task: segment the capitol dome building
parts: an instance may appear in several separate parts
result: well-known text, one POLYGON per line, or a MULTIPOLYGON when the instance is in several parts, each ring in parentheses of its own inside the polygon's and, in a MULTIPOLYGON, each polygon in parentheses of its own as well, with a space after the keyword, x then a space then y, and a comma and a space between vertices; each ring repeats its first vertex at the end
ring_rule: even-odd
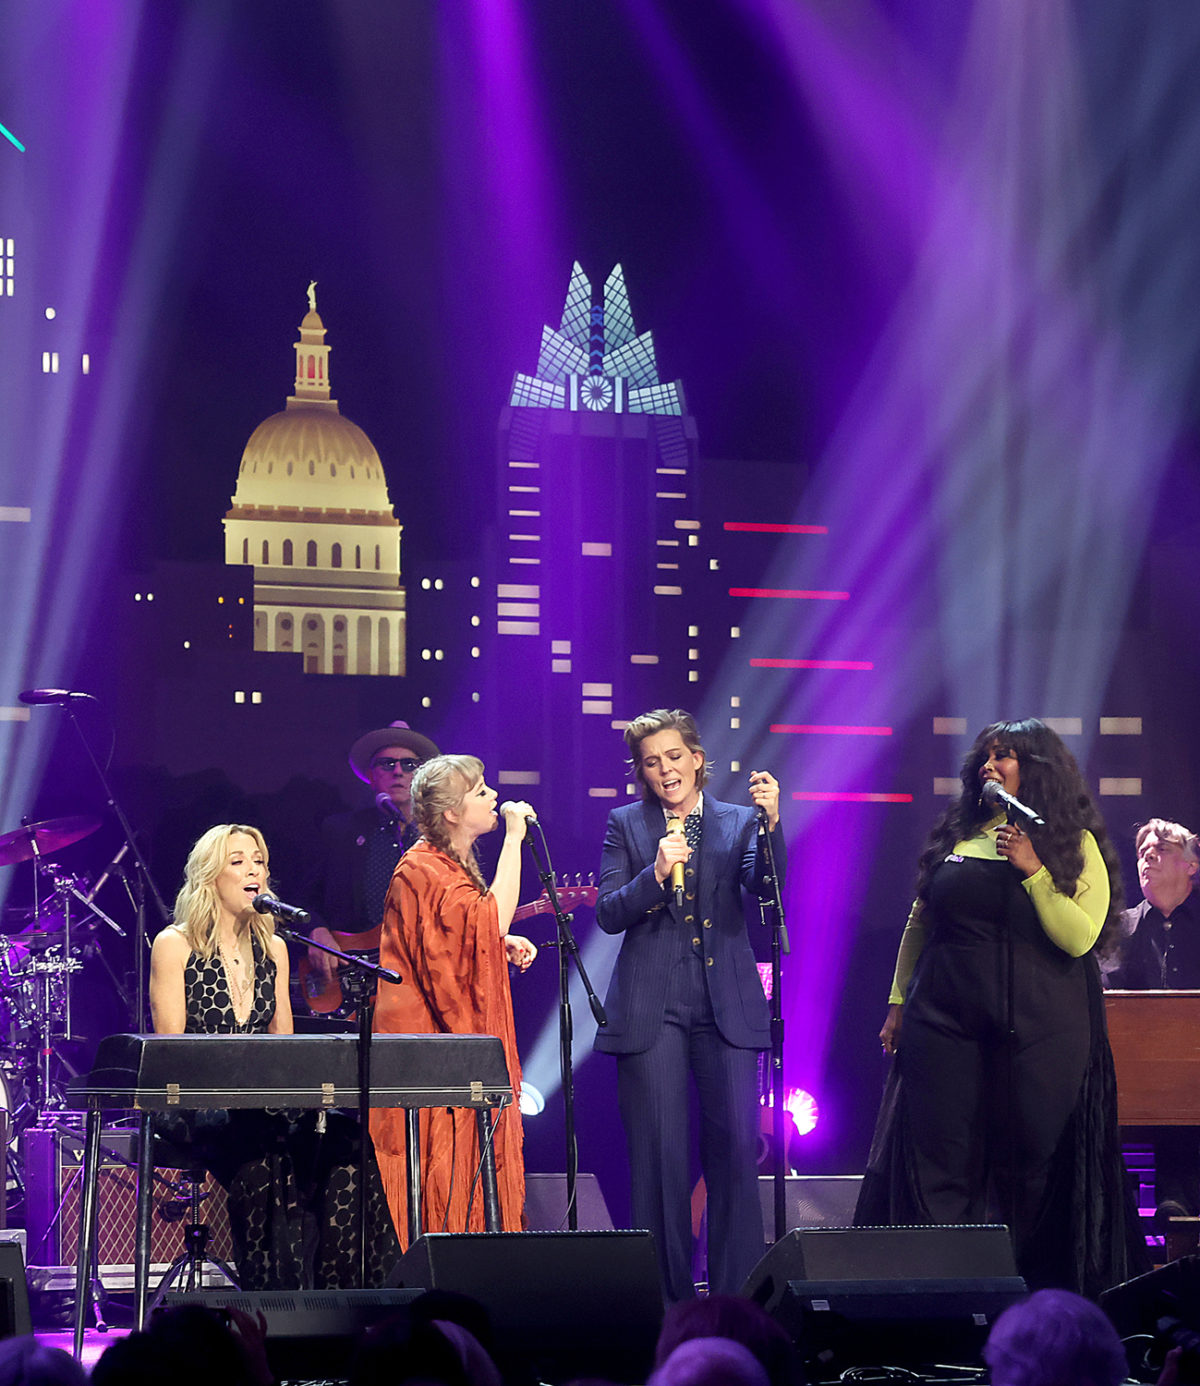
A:
POLYGON ((400 525, 394 517, 381 460, 366 433, 342 415, 331 396, 326 331, 315 305, 315 285, 309 287, 310 308, 300 327, 294 388, 284 410, 268 417, 254 430, 243 453, 231 507, 224 518, 226 563, 254 566, 254 649, 303 653, 305 673, 400 675, 405 673, 405 592, 400 583, 400 525))

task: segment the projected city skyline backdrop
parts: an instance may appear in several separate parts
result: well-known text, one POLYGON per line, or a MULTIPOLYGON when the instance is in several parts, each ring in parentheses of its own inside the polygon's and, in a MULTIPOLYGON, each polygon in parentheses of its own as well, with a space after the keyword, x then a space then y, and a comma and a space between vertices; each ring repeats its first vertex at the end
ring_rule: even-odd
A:
MULTIPOLYGON (((1128 866, 1132 825, 1153 813, 1200 821, 1189 753, 1200 546, 1196 456, 1200 265, 1189 227, 1200 113, 1183 77, 1196 22, 1143 9, 979 0, 936 22, 928 6, 628 1, 582 15, 551 4, 315 6, 299 21, 278 7, 89 6, 18 7, 0 69, 14 95, 3 115, 27 148, 0 143, 0 327, 5 343, 0 544, 9 621, 0 694, 0 824, 105 808, 72 732, 54 709, 20 705, 19 689, 63 685, 97 693, 84 725, 115 774, 165 897, 174 895, 188 842, 220 818, 262 823, 282 888, 301 879, 321 820, 358 792, 344 757, 357 733, 401 716, 448 748, 481 753, 503 792, 535 800, 564 873, 595 871, 606 812, 630 793, 619 726, 645 706, 685 705, 698 714, 719 794, 742 799, 750 768, 770 767, 784 784, 792 948, 785 978, 788 1082, 815 1094, 822 1116, 804 1148, 813 1169, 860 1170, 880 1079, 875 1038, 919 848, 974 730, 996 716, 1046 715, 1080 757, 1128 866), (362 453, 312 454, 282 433, 333 401, 362 453), (263 488, 288 447, 313 476, 276 501, 263 488)), ((552 958, 516 985, 525 1069, 551 1101, 529 1128, 531 1168, 560 1169, 552 958)), ((587 1007, 576 1004, 581 1156, 620 1208, 622 1173, 609 1061, 590 1058, 587 1007)), ((577 924, 594 980, 603 984, 612 949, 582 909, 577 924)), ((115 844, 109 820, 69 857, 96 873, 115 844)), ((0 875, 11 909, 29 896, 27 867, 0 875)))

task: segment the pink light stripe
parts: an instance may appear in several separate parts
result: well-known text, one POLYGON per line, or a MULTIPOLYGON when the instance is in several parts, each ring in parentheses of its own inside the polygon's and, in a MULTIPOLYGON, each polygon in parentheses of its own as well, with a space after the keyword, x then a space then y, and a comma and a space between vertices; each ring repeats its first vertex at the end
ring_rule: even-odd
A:
POLYGON ((913 795, 901 793, 817 791, 793 791, 791 797, 797 801, 879 803, 913 803, 913 795))
POLYGON ((887 736, 893 734, 893 730, 890 726, 791 724, 770 724, 769 729, 771 733, 794 734, 863 735, 868 736, 887 736))
POLYGON ((824 600, 848 600, 849 592, 835 591, 779 589, 749 588, 730 588, 729 595, 733 597, 755 597, 824 600))
POLYGON ((741 522, 724 522, 724 530, 734 532, 774 533, 779 534, 828 534, 828 527, 821 525, 804 525, 773 523, 741 522))
POLYGON ((873 670, 875 666, 869 661, 751 658, 749 662, 751 667, 770 668, 840 669, 845 670, 873 670))

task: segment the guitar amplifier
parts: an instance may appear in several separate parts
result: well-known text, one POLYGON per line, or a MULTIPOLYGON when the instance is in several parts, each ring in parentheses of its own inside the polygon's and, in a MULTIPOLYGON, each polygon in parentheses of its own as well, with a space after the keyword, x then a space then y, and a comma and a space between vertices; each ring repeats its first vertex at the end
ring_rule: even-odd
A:
MULTIPOLYGON (((27 1263, 32 1266, 73 1266, 78 1246, 83 1140, 82 1132, 61 1121, 53 1126, 27 1128, 21 1139, 26 1178, 27 1263)), ((97 1233, 98 1263, 103 1266, 132 1266, 136 1223, 136 1134, 126 1129, 103 1129, 101 1135, 102 1154, 97 1187, 97 1233)), ((158 1169, 156 1179, 151 1235, 151 1263, 171 1263, 183 1250, 183 1230, 189 1218, 178 1170, 158 1169), (184 1213, 181 1219, 168 1221, 162 1216, 162 1208, 184 1213)), ((210 1229, 209 1253, 228 1262, 233 1255, 224 1190, 208 1175, 202 1187, 201 1219, 210 1229)))

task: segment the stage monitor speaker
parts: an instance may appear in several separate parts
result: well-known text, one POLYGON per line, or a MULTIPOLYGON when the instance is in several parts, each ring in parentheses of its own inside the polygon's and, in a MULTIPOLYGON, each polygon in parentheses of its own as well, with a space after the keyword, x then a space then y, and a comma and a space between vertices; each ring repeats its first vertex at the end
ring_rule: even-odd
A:
POLYGON ((652 1237, 648 1232, 575 1231, 498 1233, 426 1234, 415 1241, 398 1263, 389 1283, 407 1288, 445 1289, 473 1296, 488 1309, 495 1335, 495 1354, 502 1371, 530 1373, 543 1382, 565 1381, 578 1376, 599 1377, 618 1382, 645 1382, 651 1370, 663 1307, 652 1237))
POLYGON ((32 1331, 29 1301, 22 1251, 19 1243, 4 1241, 0 1243, 0 1338, 29 1335, 32 1331))
POLYGON ((1192 1253, 1105 1291, 1100 1297, 1100 1305, 1113 1323, 1122 1339, 1141 1334, 1154 1336, 1159 1319, 1166 1317, 1176 1319, 1194 1332, 1200 1332, 1200 1256, 1192 1253))
MULTIPOLYGON (((785 1206, 786 1230, 821 1227, 851 1228, 862 1179, 860 1175, 809 1176, 803 1175, 788 1175, 785 1181, 785 1206)), ((767 1244, 774 1242, 774 1176, 759 1175, 759 1190, 767 1244)))
MULTIPOLYGON (((525 1219, 528 1230, 562 1231, 567 1229, 567 1195, 565 1174, 525 1172, 525 1219)), ((589 1173, 579 1173, 576 1182, 577 1229, 587 1231, 613 1231, 613 1223, 596 1176, 589 1173)))
POLYGON ((825 1371, 868 1365, 907 1366, 940 1362, 977 1365, 991 1324, 1000 1312, 1026 1295, 1025 1283, 1017 1274, 1008 1230, 1002 1226, 960 1226, 873 1228, 819 1228, 793 1231, 770 1249, 748 1280, 742 1292, 765 1307, 795 1339, 804 1361, 825 1371))
POLYGON ((261 1311, 267 1323, 266 1349, 269 1363, 277 1380, 345 1379, 355 1340, 370 1326, 383 1320, 407 1315, 407 1307, 420 1292, 394 1289, 279 1291, 245 1292, 222 1290, 198 1292, 169 1292, 162 1301, 163 1309, 195 1304, 218 1311, 229 1305, 256 1317, 261 1311))

